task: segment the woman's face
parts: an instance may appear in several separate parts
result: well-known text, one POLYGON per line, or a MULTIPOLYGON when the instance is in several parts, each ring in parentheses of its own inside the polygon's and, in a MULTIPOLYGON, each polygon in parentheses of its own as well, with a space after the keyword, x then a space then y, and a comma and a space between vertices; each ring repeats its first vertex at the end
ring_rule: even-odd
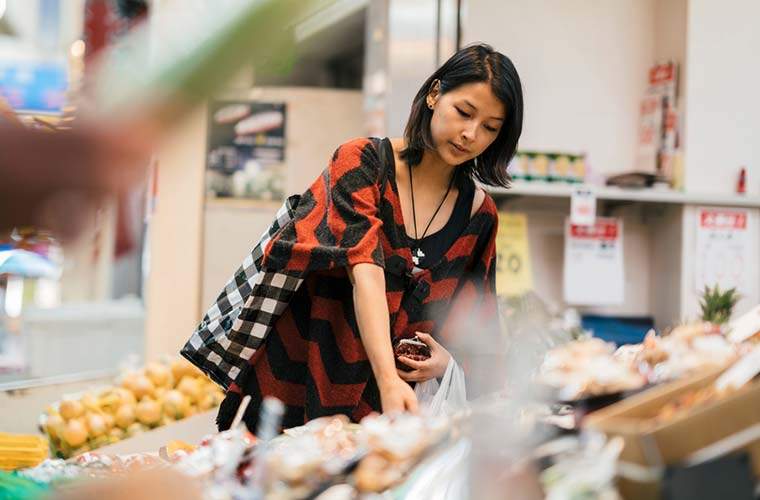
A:
POLYGON ((439 156, 449 165, 459 165, 480 155, 496 139, 503 124, 506 112, 504 104, 493 94, 490 84, 484 82, 465 84, 443 94, 438 91, 436 85, 428 96, 426 103, 434 109, 430 125, 432 138, 439 156))

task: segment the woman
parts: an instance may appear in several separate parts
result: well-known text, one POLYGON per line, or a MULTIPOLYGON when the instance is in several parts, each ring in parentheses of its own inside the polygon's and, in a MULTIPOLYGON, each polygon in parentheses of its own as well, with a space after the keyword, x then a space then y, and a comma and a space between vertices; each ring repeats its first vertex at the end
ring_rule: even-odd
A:
POLYGON ((296 208, 294 221, 280 231, 266 247, 263 268, 302 274, 305 280, 237 383, 231 386, 217 419, 220 429, 228 428, 243 394, 253 396, 244 418, 250 429, 254 429, 263 396, 275 396, 286 404, 283 427, 293 427, 324 415, 343 414, 356 421, 374 411, 417 411, 417 401, 411 384, 444 375, 450 356, 444 342, 469 343, 459 323, 467 321, 467 332, 477 333, 497 323, 494 290, 497 213, 493 200, 474 184, 473 179, 493 186, 508 186, 507 164, 514 155, 522 127, 522 92, 519 77, 510 60, 487 45, 474 45, 458 51, 425 82, 415 97, 403 138, 386 139, 362 138, 341 145, 334 154, 330 165, 306 192, 296 208), (431 348, 431 358, 423 362, 399 358, 411 371, 397 370, 392 347, 395 340, 416 335, 431 348))

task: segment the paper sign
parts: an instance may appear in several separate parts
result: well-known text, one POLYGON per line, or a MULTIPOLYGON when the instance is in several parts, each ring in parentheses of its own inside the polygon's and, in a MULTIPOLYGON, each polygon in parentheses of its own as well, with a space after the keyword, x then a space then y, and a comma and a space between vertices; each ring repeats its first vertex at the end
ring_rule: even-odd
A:
POLYGON ((697 210, 696 262, 695 285, 697 292, 702 292, 705 286, 719 286, 723 291, 735 287, 741 295, 749 295, 746 268, 754 257, 749 254, 750 246, 748 224, 748 211, 740 209, 723 209, 701 208, 697 210))
POLYGON ((594 224, 596 216, 596 197, 592 190, 580 188, 573 191, 571 198, 571 204, 570 219, 572 224, 589 226, 594 224))
POLYGON ((565 225, 564 278, 564 299, 570 305, 620 305, 624 299, 624 280, 622 220, 615 218, 597 218, 594 224, 590 226, 573 224, 568 218, 565 225))
POLYGON ((527 229, 527 218, 525 214, 513 213, 499 213, 499 224, 496 241, 497 262, 496 277, 496 294, 510 296, 520 295, 533 289, 533 283, 527 229))

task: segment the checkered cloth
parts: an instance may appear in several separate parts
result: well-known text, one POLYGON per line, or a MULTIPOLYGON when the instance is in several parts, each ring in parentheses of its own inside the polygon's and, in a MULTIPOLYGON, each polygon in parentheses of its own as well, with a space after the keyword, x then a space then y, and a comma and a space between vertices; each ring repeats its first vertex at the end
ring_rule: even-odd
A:
POLYGON ((278 211, 275 219, 225 286, 192 335, 179 353, 187 359, 225 389, 238 379, 254 353, 262 343, 276 321, 285 309, 303 281, 299 275, 277 272, 261 271, 264 250, 271 239, 293 219, 295 210, 301 198, 296 195, 288 198, 278 211))

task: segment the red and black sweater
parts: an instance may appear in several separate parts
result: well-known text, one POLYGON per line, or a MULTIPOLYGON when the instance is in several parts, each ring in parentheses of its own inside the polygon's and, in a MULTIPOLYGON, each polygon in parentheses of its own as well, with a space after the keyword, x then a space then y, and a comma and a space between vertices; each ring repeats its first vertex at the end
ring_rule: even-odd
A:
MULTIPOLYGON (((325 415, 344 414, 356 421, 381 408, 379 393, 358 330, 353 301, 353 290, 346 268, 361 263, 373 263, 384 268, 392 339, 411 336, 417 331, 428 332, 450 349, 452 344, 468 342, 468 337, 493 328, 497 324, 495 288, 495 238, 497 227, 497 212, 493 201, 488 195, 466 227, 440 261, 412 275, 414 265, 404 226, 393 166, 380 162, 380 139, 360 138, 343 144, 336 151, 329 166, 303 195, 296 209, 294 220, 276 235, 265 250, 263 268, 303 273, 305 280, 261 347, 253 355, 240 383, 231 386, 218 417, 219 429, 228 429, 243 393, 253 397, 244 417, 248 427, 254 430, 263 396, 273 396, 283 401, 287 407, 282 426, 288 428, 325 415)), ((459 360, 467 373, 467 361, 459 360)))

